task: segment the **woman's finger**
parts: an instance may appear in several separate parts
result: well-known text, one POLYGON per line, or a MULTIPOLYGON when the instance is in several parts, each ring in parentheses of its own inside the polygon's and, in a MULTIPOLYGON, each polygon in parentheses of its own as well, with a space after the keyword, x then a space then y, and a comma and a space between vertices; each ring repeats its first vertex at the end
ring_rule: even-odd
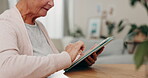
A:
POLYGON ((87 66, 91 66, 93 64, 89 61, 87 60, 89 59, 85 59, 85 62, 89 65, 87 66))
POLYGON ((96 52, 95 52, 90 56, 96 61, 97 60, 97 56, 98 56, 96 52))
POLYGON ((103 46, 101 49, 100 49, 96 52, 97 54, 98 55, 103 52, 104 48, 103 46))
POLYGON ((95 60, 90 56, 87 57, 87 58, 90 63, 93 64, 95 63, 95 60))

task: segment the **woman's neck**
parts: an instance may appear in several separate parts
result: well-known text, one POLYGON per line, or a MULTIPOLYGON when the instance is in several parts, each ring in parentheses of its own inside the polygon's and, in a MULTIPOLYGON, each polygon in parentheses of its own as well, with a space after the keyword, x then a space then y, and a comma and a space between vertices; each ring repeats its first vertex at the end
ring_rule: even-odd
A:
POLYGON ((23 19, 25 23, 33 25, 35 24, 35 21, 36 19, 33 14, 30 13, 30 9, 26 6, 28 5, 24 5, 26 4, 22 1, 19 1, 16 6, 17 8, 20 12, 23 19))

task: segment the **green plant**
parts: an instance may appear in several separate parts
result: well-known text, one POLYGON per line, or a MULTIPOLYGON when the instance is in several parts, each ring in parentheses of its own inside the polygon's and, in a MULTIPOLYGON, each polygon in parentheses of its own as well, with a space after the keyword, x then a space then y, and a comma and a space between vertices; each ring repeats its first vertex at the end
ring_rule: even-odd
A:
POLYGON ((108 36, 112 36, 113 35, 113 31, 115 27, 115 23, 114 22, 106 21, 106 23, 108 30, 108 36))
POLYGON ((126 43, 124 44, 124 48, 127 49, 128 47, 126 46, 131 45, 133 45, 133 49, 130 51, 129 52, 129 53, 133 53, 135 51, 135 47, 136 47, 138 43, 142 42, 148 38, 148 26, 147 25, 143 25, 137 26, 136 24, 132 24, 128 23, 129 24, 123 24, 122 26, 123 21, 124 20, 120 21, 119 25, 118 26, 118 33, 122 31, 126 26, 130 26, 131 28, 129 30, 127 35, 124 40, 126 43))
MULTIPOLYGON (((139 43, 141 44, 138 44, 136 51, 134 55, 134 59, 135 63, 137 69, 139 69, 142 64, 144 64, 144 61, 148 61, 148 60, 145 60, 145 57, 148 57, 148 25, 142 25, 138 26, 135 24, 129 24, 127 25, 132 27, 131 28, 128 33, 129 34, 127 34, 129 38, 134 38, 132 37, 137 38, 142 38, 140 39, 134 39, 133 41, 133 45, 136 46, 138 42, 139 43), (142 37, 141 35, 142 33, 142 37), (137 37, 138 36, 140 37, 137 37)), ((125 25, 121 25, 123 24, 123 20, 119 22, 118 27, 118 32, 120 32, 124 29, 126 25, 124 24, 125 25)), ((128 48, 127 47, 128 44, 125 45, 124 43, 124 48, 128 48)))
POLYGON ((76 26, 74 32, 69 34, 71 35, 69 36, 78 37, 76 38, 81 37, 85 37, 85 36, 82 31, 80 27, 76 26))
POLYGON ((128 33, 129 34, 135 31, 136 30, 140 30, 138 31, 143 32, 141 33, 147 36, 148 36, 148 25, 144 24, 144 25, 137 26, 139 25, 129 23, 129 22, 124 24, 124 21, 127 21, 125 20, 121 20, 118 25, 118 33, 119 33, 127 26, 131 26, 131 27, 128 33))
MULTIPOLYGON (((134 60, 136 65, 136 68, 139 69, 139 68, 144 62, 144 58, 147 57, 148 57, 148 47, 147 49, 148 45, 148 39, 143 42, 138 45, 140 46, 138 46, 134 56, 134 60)), ((137 28, 139 29, 142 34, 143 32, 143 36, 144 34, 147 38, 148 36, 148 26, 147 25, 143 25, 137 28)), ((146 61, 148 61, 147 59, 146 61)), ((132 32, 132 31, 131 30, 131 32, 132 32)))
POLYGON ((147 5, 148 1, 148 0, 130 0, 130 2, 131 6, 135 6, 136 3, 140 3, 143 7, 144 6, 148 14, 148 3, 147 5))
MULTIPOLYGON (((138 39, 138 44, 140 42, 140 43, 137 47, 136 51, 134 55, 134 59, 135 63, 137 69, 139 69, 142 64, 144 64, 145 61, 148 61, 148 60, 145 60, 145 58, 148 58, 148 25, 144 25, 138 26, 135 24, 128 23, 124 24, 124 21, 126 20, 121 20, 118 25, 118 32, 121 32, 127 25, 130 26, 131 26, 131 28, 128 33, 128 36, 133 36, 134 35, 139 36, 137 35, 141 34, 145 36, 144 39, 145 39, 144 42, 142 38, 142 41, 140 41, 138 39), (134 34, 131 32, 136 32, 134 34)), ((143 4, 141 5, 144 6, 147 12, 148 15, 148 4, 147 6, 148 0, 130 0, 132 6, 135 6, 136 2, 137 3, 143 4)), ((140 36, 141 37, 136 37, 138 38, 142 37, 140 36)), ((137 41, 136 39, 135 42, 137 41)), ((125 47, 127 47, 126 45, 125 47)))
POLYGON ((136 66, 137 69, 141 68, 139 67, 145 62, 143 61, 148 61, 148 60, 145 60, 146 57, 148 57, 148 40, 145 41, 140 44, 139 45, 137 48, 136 53, 135 51, 134 59, 136 66))

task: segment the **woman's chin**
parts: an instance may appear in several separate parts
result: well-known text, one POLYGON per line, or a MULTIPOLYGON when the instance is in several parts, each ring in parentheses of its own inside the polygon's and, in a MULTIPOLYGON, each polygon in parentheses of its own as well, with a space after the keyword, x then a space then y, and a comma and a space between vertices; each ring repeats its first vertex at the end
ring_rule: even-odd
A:
POLYGON ((47 16, 45 15, 47 14, 43 15, 41 16, 43 17, 47 16))
POLYGON ((48 10, 42 9, 44 10, 42 10, 38 13, 39 17, 43 17, 47 15, 48 10))
POLYGON ((46 13, 42 14, 39 16, 44 17, 48 14, 46 13))

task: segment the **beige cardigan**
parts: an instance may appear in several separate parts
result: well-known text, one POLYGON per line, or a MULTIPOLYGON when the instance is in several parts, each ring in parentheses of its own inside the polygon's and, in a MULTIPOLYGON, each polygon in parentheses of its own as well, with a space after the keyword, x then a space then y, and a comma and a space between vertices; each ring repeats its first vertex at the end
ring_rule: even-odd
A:
POLYGON ((39 57, 41 56, 33 56, 33 51, 31 43, 23 20, 20 13, 16 7, 13 7, 13 8, 6 11, 2 14, 0 16, 0 78, 42 78, 46 77, 59 70, 69 67, 71 64, 71 59, 68 53, 67 52, 63 52, 59 53, 48 36, 46 31, 42 24, 39 22, 37 22, 39 25, 52 49, 55 54, 51 54, 47 56, 39 57))

